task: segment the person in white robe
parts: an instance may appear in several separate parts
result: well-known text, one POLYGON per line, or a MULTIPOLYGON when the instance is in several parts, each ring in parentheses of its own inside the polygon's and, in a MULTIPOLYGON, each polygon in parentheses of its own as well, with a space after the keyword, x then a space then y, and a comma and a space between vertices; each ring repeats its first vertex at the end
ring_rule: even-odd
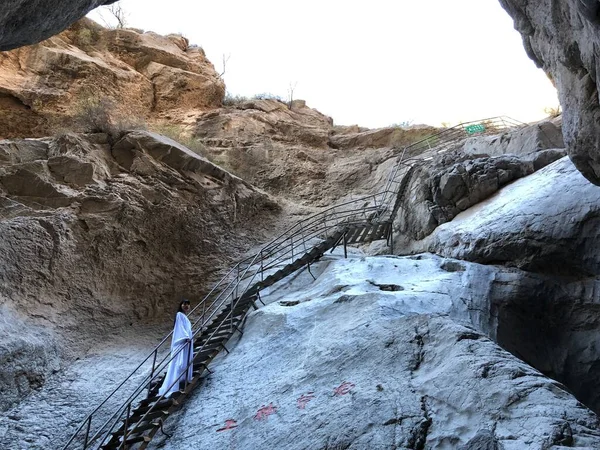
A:
POLYGON ((190 382, 193 377, 193 366, 191 363, 193 359, 193 339, 191 323, 187 316, 190 310, 190 302, 184 299, 180 304, 176 315, 174 328, 171 343, 170 358, 171 358, 163 384, 159 389, 159 395, 167 397, 180 390, 180 384, 186 381, 190 382))

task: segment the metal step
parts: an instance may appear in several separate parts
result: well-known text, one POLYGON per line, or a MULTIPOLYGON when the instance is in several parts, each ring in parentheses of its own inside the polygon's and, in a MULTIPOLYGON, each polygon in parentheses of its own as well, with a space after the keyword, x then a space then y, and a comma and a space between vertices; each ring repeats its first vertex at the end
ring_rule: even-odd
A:
POLYGON ((103 450, 116 450, 120 448, 129 448, 129 446, 143 442, 148 443, 150 442, 152 438, 148 436, 134 436, 136 437, 127 438, 127 440, 123 443, 120 441, 114 444, 107 444, 100 447, 103 450))

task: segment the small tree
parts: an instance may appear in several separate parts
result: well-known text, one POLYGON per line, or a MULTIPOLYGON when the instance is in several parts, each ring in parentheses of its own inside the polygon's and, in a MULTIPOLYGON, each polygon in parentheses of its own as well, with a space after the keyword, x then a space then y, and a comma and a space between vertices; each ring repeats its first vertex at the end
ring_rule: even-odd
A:
POLYGON ((226 72, 226 65, 229 60, 231 56, 231 54, 230 54, 226 56, 223 53, 222 58, 222 72, 217 76, 220 78, 224 77, 223 76, 226 72))
POLYGON ((122 29, 126 27, 126 15, 125 11, 120 4, 116 3, 107 7, 108 10, 117 22, 116 28, 122 29))
POLYGON ((288 88, 288 105, 289 109, 292 109, 292 106, 294 98, 294 91, 297 85, 297 82, 292 83, 291 81, 288 88))
POLYGON ((127 14, 125 10, 118 3, 114 3, 116 4, 108 5, 98 9, 98 15, 104 24, 105 27, 110 28, 116 28, 121 29, 127 27, 127 14), (107 20, 102 13, 102 11, 107 11, 110 16, 111 17, 107 20))
POLYGON ((114 133, 114 126, 111 114, 115 106, 111 100, 105 97, 88 96, 77 102, 74 120, 75 124, 84 132, 93 133, 105 133, 111 135, 114 133))

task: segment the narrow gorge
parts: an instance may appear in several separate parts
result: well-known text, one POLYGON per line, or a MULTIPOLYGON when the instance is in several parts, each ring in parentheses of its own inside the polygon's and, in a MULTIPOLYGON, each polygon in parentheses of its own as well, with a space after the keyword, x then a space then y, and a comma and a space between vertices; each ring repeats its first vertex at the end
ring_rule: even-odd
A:
POLYGON ((600 448, 600 214, 597 75, 598 2, 499 0, 523 37, 526 53, 554 80, 564 113, 533 124, 505 117, 478 120, 454 127, 396 126, 375 129, 342 125, 298 99, 287 102, 268 94, 249 98, 227 96, 223 79, 201 49, 179 34, 165 35, 131 28, 107 29, 81 16, 102 2, 16 2, 0 18, 0 98, 0 450, 70 449, 376 449, 546 450, 600 448), (171 400, 155 395, 165 363, 175 307, 184 298, 201 307, 189 315, 194 325, 194 378, 171 400), (37 11, 17 28, 13 17, 26 7, 37 11), (222 331, 218 346, 205 348, 222 331), (56 17, 43 10, 53 6, 56 17))

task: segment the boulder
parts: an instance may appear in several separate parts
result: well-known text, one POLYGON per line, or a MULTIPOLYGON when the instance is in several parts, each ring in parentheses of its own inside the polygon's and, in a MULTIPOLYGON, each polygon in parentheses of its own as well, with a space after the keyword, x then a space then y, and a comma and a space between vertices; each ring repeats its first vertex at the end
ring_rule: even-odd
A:
POLYGON ((517 179, 533 173, 534 165, 532 161, 512 155, 470 157, 459 151, 443 153, 427 161, 416 161, 414 168, 405 175, 409 179, 405 195, 401 200, 402 206, 395 219, 394 228, 399 234, 399 242, 403 240, 422 239, 430 234, 438 226, 451 220, 460 213, 493 195, 502 187, 517 179))
POLYGON ((414 249, 425 249, 445 256, 487 264, 509 264, 529 271, 561 274, 600 275, 600 231, 600 188, 589 184, 586 179, 577 173, 575 167, 568 159, 562 158, 529 176, 521 179, 502 189, 494 196, 456 216, 452 221, 440 226, 423 242, 415 244, 414 249))
POLYGON ((490 136, 472 137, 466 140, 462 148, 463 153, 474 155, 481 155, 496 156, 505 154, 520 155, 524 155, 548 149, 565 148, 562 136, 561 129, 551 122, 544 122, 509 131, 499 134, 490 136))
MULTIPOLYGON (((147 166, 138 160, 146 155, 150 156, 152 160, 159 161, 180 172, 192 172, 213 178, 225 183, 239 184, 241 186, 248 185, 244 181, 219 167, 200 155, 190 150, 181 144, 167 137, 155 133, 144 131, 133 131, 128 133, 112 147, 112 153, 116 160, 125 168, 140 171, 139 166, 147 166)), ((147 162, 151 160, 144 158, 147 162)))
POLYGON ((46 159, 48 158, 48 154, 49 148, 48 143, 42 140, 28 139, 21 140, 4 140, 0 141, 0 165, 9 165, 46 159))

